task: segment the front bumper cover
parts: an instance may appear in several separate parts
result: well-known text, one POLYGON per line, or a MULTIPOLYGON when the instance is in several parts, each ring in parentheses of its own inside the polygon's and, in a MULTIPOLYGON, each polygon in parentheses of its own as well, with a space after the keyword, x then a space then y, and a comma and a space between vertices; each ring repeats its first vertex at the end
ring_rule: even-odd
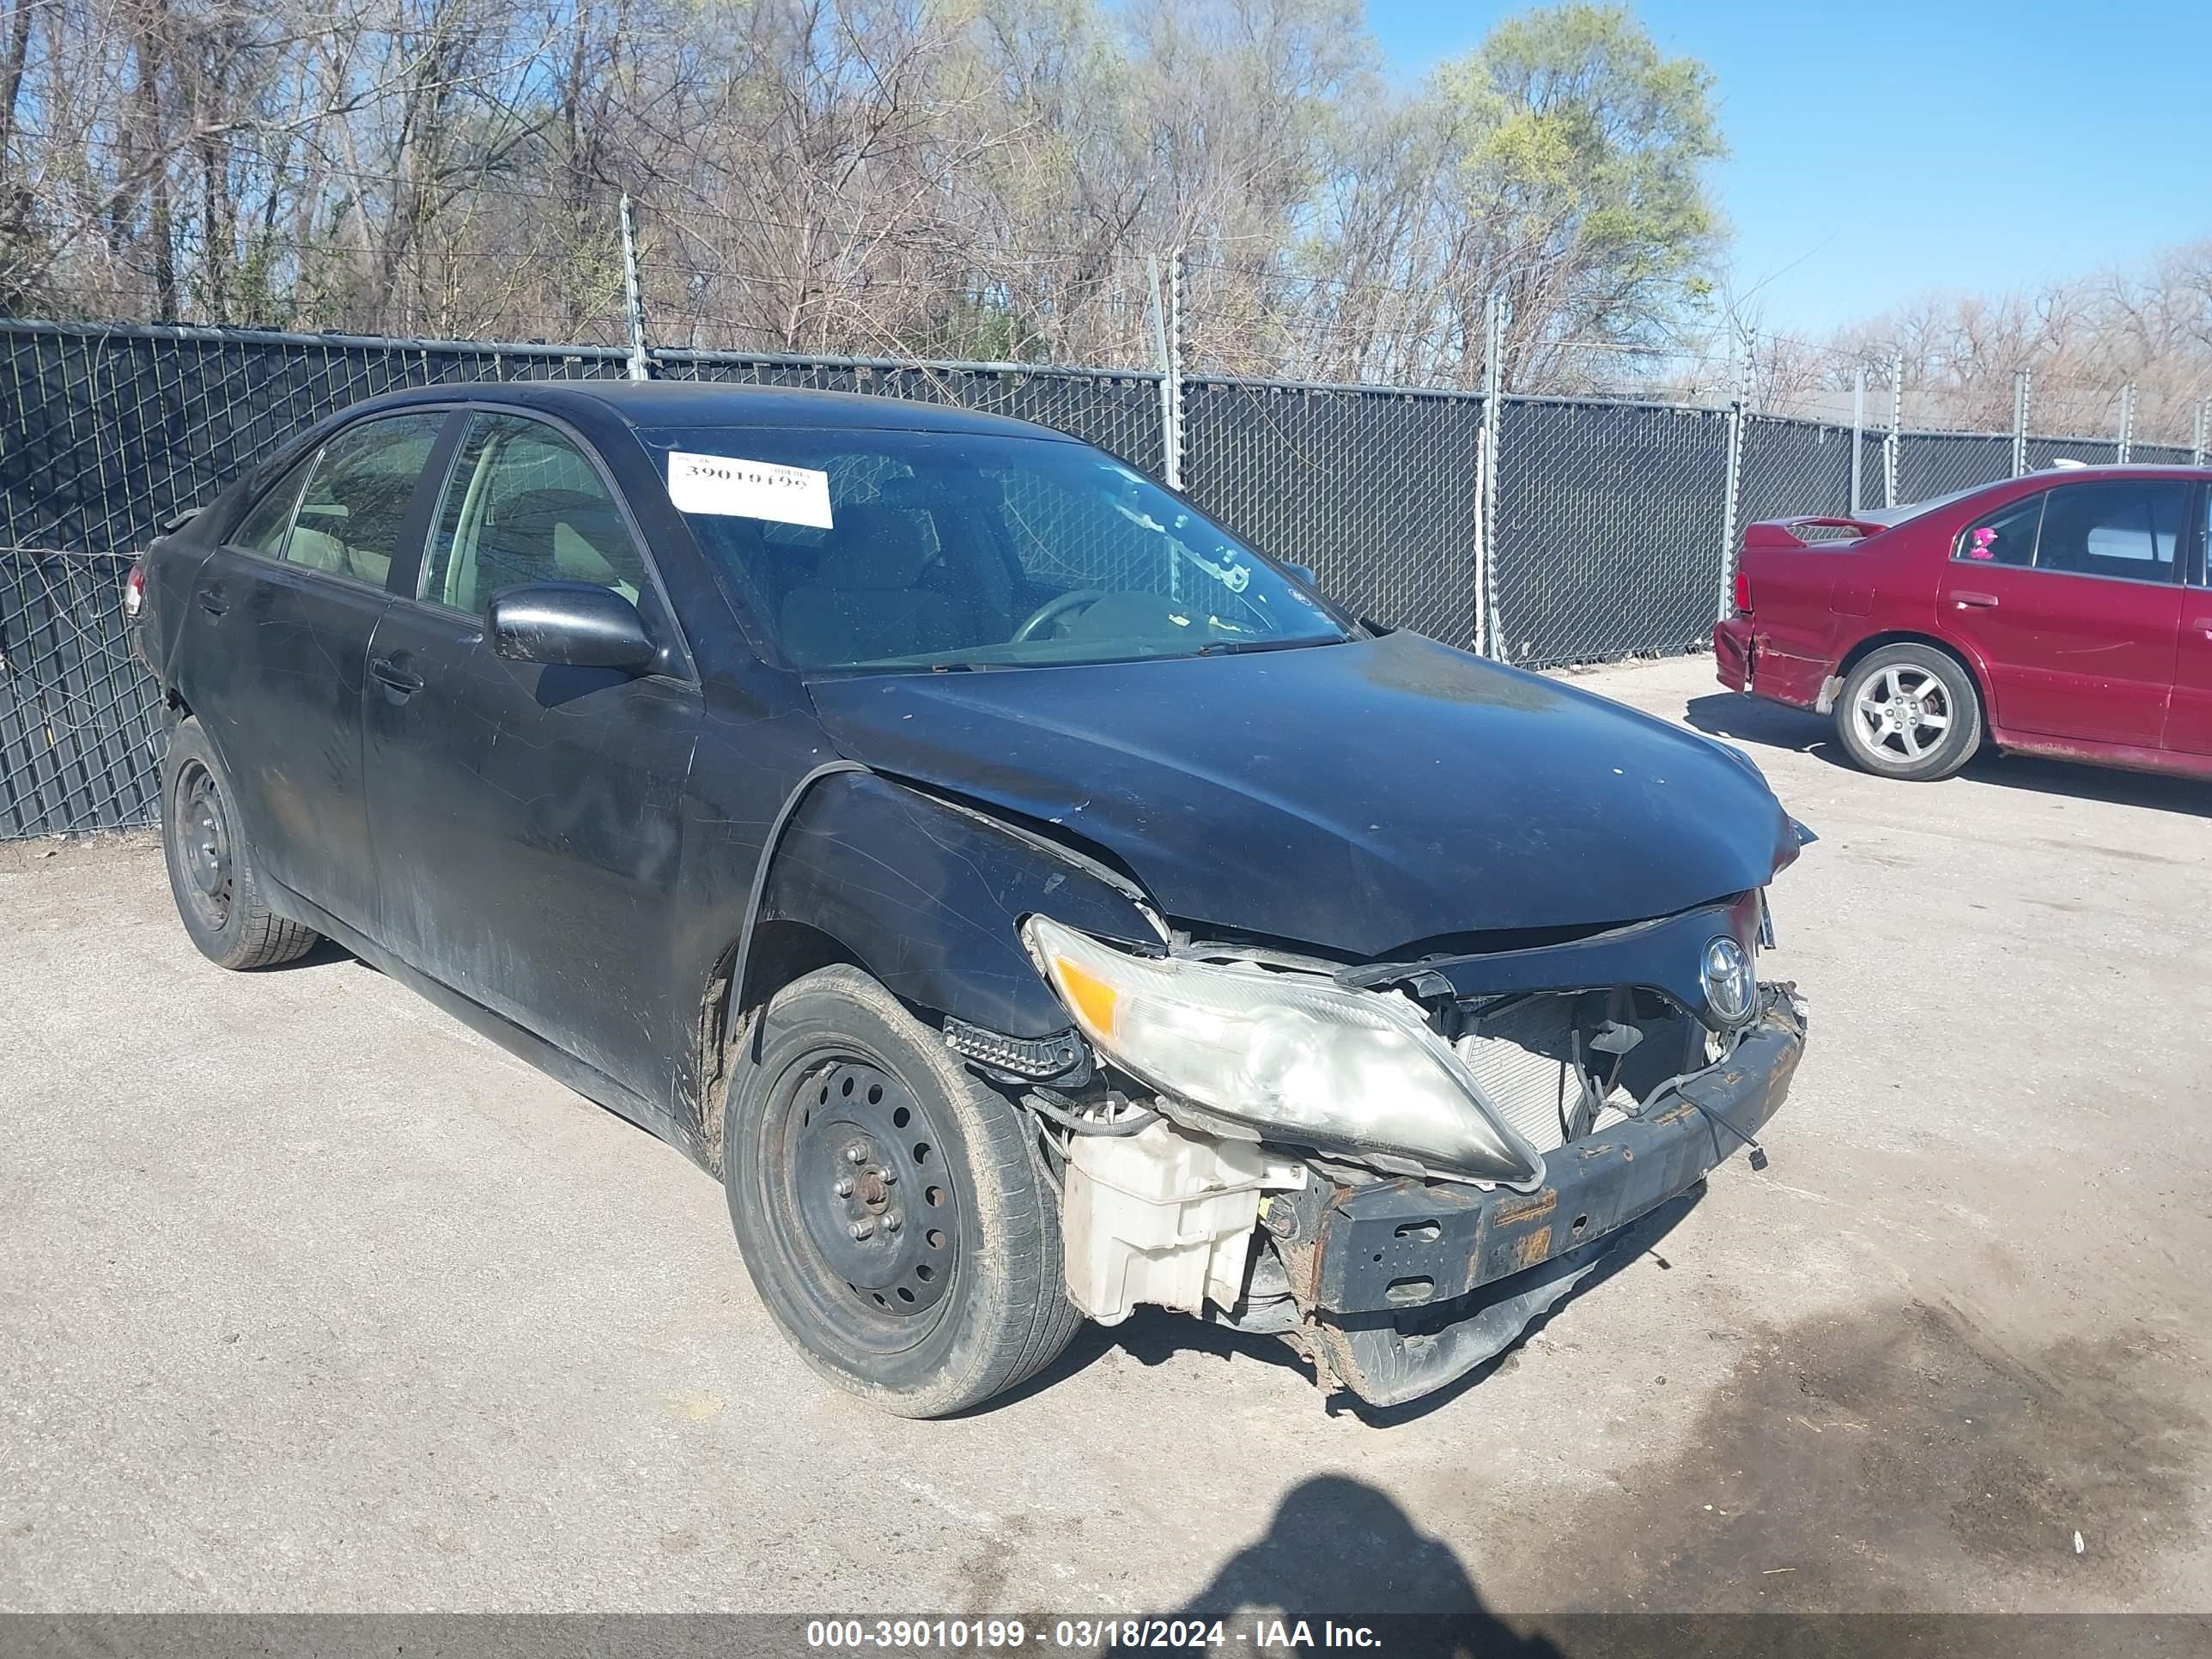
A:
POLYGON ((1401 1178, 1340 1190, 1319 1214, 1305 1298, 1316 1317, 1309 1329, 1330 1370, 1358 1396, 1377 1406, 1401 1403, 1443 1386, 1496 1354, 1611 1255, 1644 1234, 1633 1224, 1696 1185, 1712 1168, 1751 1141, 1782 1104, 1802 1052, 1806 1023, 1791 987, 1764 986, 1761 1012, 1726 1060, 1681 1080, 1647 1113, 1547 1155, 1545 1184, 1531 1194, 1401 1178))

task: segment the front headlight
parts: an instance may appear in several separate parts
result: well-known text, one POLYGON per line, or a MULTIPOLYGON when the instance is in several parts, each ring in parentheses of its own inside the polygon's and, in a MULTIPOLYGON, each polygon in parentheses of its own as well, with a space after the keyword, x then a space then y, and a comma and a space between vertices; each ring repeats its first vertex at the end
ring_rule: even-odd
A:
POLYGON ((1314 976, 1130 955, 1039 915, 1024 923, 1024 941, 1084 1034, 1123 1068, 1154 1088, 1278 1139, 1389 1156, 1441 1173, 1521 1185, 1541 1175, 1540 1156, 1484 1107, 1475 1080, 1410 1001, 1393 994, 1348 990, 1314 976))

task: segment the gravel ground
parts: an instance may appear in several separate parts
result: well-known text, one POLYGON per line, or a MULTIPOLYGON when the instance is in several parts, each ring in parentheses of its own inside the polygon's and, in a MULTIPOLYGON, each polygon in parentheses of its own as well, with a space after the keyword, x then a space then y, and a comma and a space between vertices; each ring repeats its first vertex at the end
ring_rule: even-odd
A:
POLYGON ((1814 1040, 1760 1174, 1733 1160, 1667 1235, 1466 1385, 1394 1414, 1329 1408, 1285 1349, 1161 1314, 1085 1335, 1038 1384, 963 1421, 914 1425, 877 1415, 819 1385, 773 1329, 738 1261, 719 1189, 673 1152, 503 1055, 397 985, 335 951, 283 971, 224 975, 187 945, 147 837, 0 849, 0 1609, 697 1609, 1107 1613, 1267 1604, 1325 1609, 2204 1609, 2212 1599, 2203 1494, 2212 1435, 2205 1265, 2212 1248, 2203 1113, 2212 1063, 2211 789, 2118 774, 1989 758, 1944 785, 1895 785, 1846 769, 1820 721, 1723 694, 1692 658, 1597 672, 1578 683, 1743 744, 1820 840, 1777 885, 1778 973, 1797 978, 1813 1006, 1814 1040))

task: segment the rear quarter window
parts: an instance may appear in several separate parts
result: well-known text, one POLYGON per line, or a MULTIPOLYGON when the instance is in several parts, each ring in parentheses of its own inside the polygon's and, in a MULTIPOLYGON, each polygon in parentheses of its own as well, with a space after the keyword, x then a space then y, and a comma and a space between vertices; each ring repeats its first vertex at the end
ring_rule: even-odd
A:
POLYGON ((2009 504, 1972 522, 1960 533, 1954 549, 1954 558, 1969 562, 2027 568, 2033 564, 2048 491, 2009 504))

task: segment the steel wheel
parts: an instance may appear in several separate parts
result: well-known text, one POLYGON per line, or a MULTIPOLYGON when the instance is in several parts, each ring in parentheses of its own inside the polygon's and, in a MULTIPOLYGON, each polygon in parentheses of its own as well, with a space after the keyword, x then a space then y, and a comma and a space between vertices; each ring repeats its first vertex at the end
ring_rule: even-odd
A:
POLYGON ((196 719, 187 717, 172 731, 162 779, 161 828, 165 864, 173 896, 187 935, 205 957, 227 969, 259 968, 296 959, 315 946, 319 936, 313 931, 270 909, 254 848, 241 823, 228 775, 196 719))
POLYGON ((812 1293, 828 1304, 841 1304, 850 1332, 873 1346, 903 1346, 926 1329, 957 1268, 959 1212, 954 1183, 942 1160, 940 1141, 918 1096, 895 1074, 859 1056, 835 1054, 809 1058, 793 1069, 779 1127, 785 1146, 779 1218, 791 1234, 792 1257, 811 1279, 812 1293))
POLYGON ((1942 744, 1955 717, 1949 689, 1929 669, 1909 663, 1892 664, 1859 686, 1850 707, 1863 742, 1869 750, 1887 753, 1904 762, 1919 762, 1942 744))
POLYGON ((198 919, 212 932, 221 932, 228 926, 234 896, 233 842, 228 814, 220 787, 208 768, 196 758, 185 761, 177 781, 179 823, 186 884, 184 890, 198 919))
POLYGON ((1028 1146, 1034 1128, 1018 1106, 970 1073, 958 1055, 869 975, 842 964, 821 968, 785 986, 738 1038, 723 1124, 725 1182, 737 1239, 766 1309, 811 1365, 842 1386, 899 1415, 932 1418, 969 1408, 1030 1376, 1064 1347, 1080 1320, 1066 1293, 1056 1206, 1028 1146))

